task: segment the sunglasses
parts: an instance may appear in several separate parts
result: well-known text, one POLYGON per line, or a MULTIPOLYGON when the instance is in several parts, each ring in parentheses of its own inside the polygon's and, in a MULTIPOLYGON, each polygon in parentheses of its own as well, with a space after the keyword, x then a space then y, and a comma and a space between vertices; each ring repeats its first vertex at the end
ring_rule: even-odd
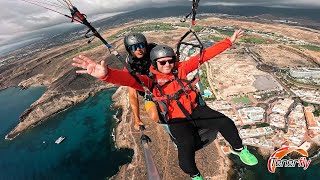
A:
POLYGON ((129 46, 129 47, 131 51, 136 51, 139 47, 141 49, 145 48, 145 44, 142 42, 140 43, 134 44, 129 46))
POLYGON ((163 65, 167 64, 167 61, 170 65, 171 64, 176 62, 175 59, 170 59, 172 60, 162 61, 157 61, 160 65, 165 66, 163 65))

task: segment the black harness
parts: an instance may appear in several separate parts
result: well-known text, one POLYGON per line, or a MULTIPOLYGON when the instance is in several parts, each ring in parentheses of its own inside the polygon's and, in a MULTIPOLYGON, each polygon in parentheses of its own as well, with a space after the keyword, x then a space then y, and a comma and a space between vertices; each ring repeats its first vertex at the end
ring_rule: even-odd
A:
POLYGON ((149 69, 151 65, 150 54, 151 50, 158 44, 152 43, 148 43, 146 47, 146 52, 144 57, 142 58, 138 58, 132 57, 132 56, 129 51, 128 54, 127 59, 126 61, 129 65, 135 74, 136 73, 137 73, 141 75, 149 75, 149 69))
POLYGON ((149 58, 140 58, 142 59, 135 58, 131 57, 133 56, 128 55, 127 60, 127 62, 130 66, 132 70, 136 73, 143 75, 148 75, 149 73, 149 67, 151 66, 151 62, 149 58))

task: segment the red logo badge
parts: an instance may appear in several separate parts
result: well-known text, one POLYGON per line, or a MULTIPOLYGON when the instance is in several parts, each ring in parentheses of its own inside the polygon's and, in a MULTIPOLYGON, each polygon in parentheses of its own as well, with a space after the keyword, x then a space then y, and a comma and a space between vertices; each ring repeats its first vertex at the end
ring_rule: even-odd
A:
POLYGON ((268 164, 267 164, 269 172, 274 173, 276 168, 279 167, 297 167, 295 166, 301 167, 305 170, 308 168, 311 162, 311 160, 307 160, 308 154, 309 153, 305 150, 297 147, 283 147, 277 150, 269 157, 268 164), (297 152, 303 156, 305 157, 300 157, 300 159, 281 159, 285 156, 292 152, 297 152))

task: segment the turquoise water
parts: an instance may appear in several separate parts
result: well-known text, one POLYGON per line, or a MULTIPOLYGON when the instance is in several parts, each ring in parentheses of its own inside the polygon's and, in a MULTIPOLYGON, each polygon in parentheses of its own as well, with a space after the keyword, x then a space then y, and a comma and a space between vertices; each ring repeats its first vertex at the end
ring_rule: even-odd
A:
POLYGON ((42 123, 42 124, 23 133, 13 140, 9 141, 4 140, 5 134, 17 124, 19 115, 44 92, 44 88, 33 88, 22 91, 16 88, 10 88, 0 92, 0 108, 1 120, 0 133, 1 137, 0 142, 0 180, 20 179, 67 179, 103 179, 112 176, 118 172, 120 166, 131 161, 133 154, 133 150, 114 148, 114 143, 111 134, 115 124, 113 117, 116 111, 110 110, 111 100, 111 96, 115 90, 106 90, 73 107, 42 123), (59 146, 53 142, 60 136, 65 136, 66 138, 59 146))
MULTIPOLYGON (((28 130, 11 141, 4 140, 4 137, 18 122, 19 115, 44 93, 45 88, 32 88, 25 90, 21 90, 17 88, 10 88, 0 92, 0 165, 0 180, 36 180, 40 179, 55 180, 83 179, 88 180, 92 179, 97 180, 112 176, 117 173, 119 166, 131 161, 133 154, 132 150, 124 149, 118 150, 114 148, 114 144, 111 136, 112 130, 115 126, 115 122, 112 116, 117 112, 110 109, 111 101, 110 97, 114 92, 114 90, 105 90, 93 97, 44 122, 40 125, 30 130, 28 130), (60 136, 65 136, 66 138, 59 146, 53 142, 60 136)), ((305 171, 300 168, 278 168, 275 174, 269 173, 267 169, 267 160, 263 160, 262 157, 256 154, 259 159, 259 165, 252 167, 244 166, 237 157, 231 156, 236 165, 236 169, 245 168, 242 174, 242 180, 253 180, 257 179, 270 180, 280 180, 284 179, 295 180, 318 180, 320 176, 320 164, 312 165, 305 171)))
POLYGON ((43 87, 32 87, 26 90, 22 90, 19 88, 10 88, 0 91, 0 115, 1 113, 0 120, 0 136, 4 137, 5 134, 9 131, 16 126, 19 121, 19 117, 24 110, 26 109, 35 101, 45 92, 45 88, 43 87))

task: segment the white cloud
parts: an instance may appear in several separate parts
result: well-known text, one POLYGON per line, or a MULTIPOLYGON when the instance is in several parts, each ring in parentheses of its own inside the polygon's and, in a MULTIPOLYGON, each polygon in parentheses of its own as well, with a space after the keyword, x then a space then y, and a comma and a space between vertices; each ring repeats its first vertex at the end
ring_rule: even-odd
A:
MULTIPOLYGON (((60 15, 49 11, 43 8, 32 5, 22 1, 23 0, 13 0, 7 1, 1 0, 0 5, 1 9, 0 14, 0 37, 7 37, 17 33, 26 32, 49 26, 63 22, 66 22, 66 19, 60 15)), ((107 16, 111 13, 114 13, 134 10, 147 7, 180 5, 187 5, 192 3, 188 0, 71 0, 79 9, 79 10, 84 12, 90 17, 94 17, 94 15, 107 16)), ((313 6, 320 6, 320 0, 267 0, 269 1, 261 0, 201 0, 200 4, 225 3, 232 5, 241 5, 245 4, 260 5, 267 5, 282 6, 286 5, 313 6)), ((57 3, 64 0, 26 0, 29 1, 35 1, 43 3, 57 3)), ((69 13, 67 9, 59 9, 52 6, 54 9, 62 11, 65 13, 69 13)))
POLYGON ((318 0, 266 0, 268 1, 264 0, 202 0, 201 2, 205 4, 212 5, 218 4, 229 5, 252 5, 271 6, 276 6, 281 7, 279 6, 286 7, 294 6, 307 7, 320 7, 320 1, 318 0))
MULTIPOLYGON (((1 0, 0 3, 1 10, 0 13, 1 18, 0 21, 0 36, 9 35, 20 32, 26 31, 30 31, 45 27, 56 24, 60 22, 66 22, 65 18, 58 14, 45 9, 25 2, 21 0, 15 0, 5 1, 1 0)), ((169 5, 173 3, 186 1, 184 0, 159 0, 155 1, 149 0, 73 0, 72 2, 76 5, 79 10, 86 13, 89 16, 100 14, 100 15, 105 14, 105 16, 109 16, 112 13, 116 13, 125 11, 129 11, 152 6, 163 5, 169 5)), ((51 7, 53 9, 66 14, 70 13, 68 9, 63 9, 57 7, 50 3, 55 3, 59 4, 59 2, 64 0, 25 0, 35 2, 42 5, 51 7)))

